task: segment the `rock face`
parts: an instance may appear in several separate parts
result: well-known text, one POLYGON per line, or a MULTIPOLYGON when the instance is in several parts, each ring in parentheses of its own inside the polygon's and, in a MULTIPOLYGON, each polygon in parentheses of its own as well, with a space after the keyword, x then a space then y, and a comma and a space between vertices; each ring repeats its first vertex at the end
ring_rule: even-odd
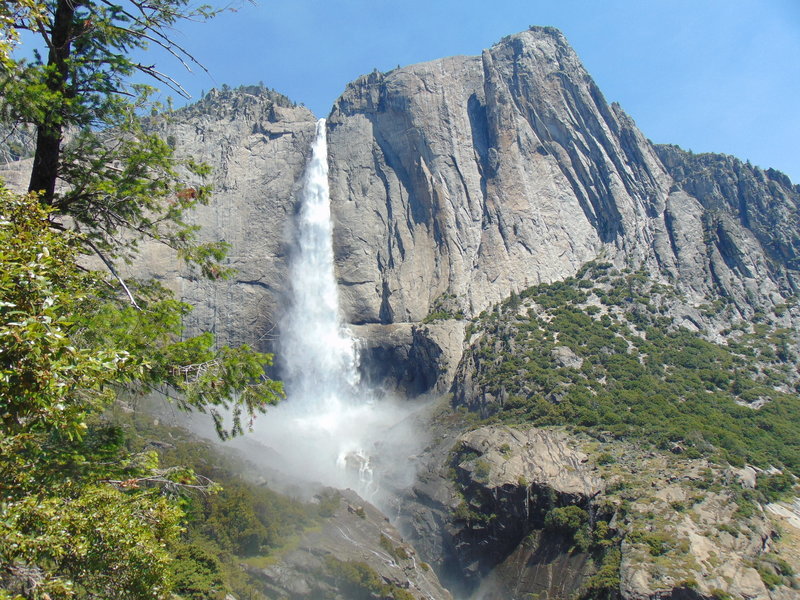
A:
POLYGON ((192 222, 201 225, 203 240, 223 240, 231 245, 226 264, 236 269, 235 277, 230 281, 212 282, 194 276, 181 266, 167 249, 151 244, 147 246, 141 263, 134 265, 134 275, 155 274, 195 308, 186 321, 189 330, 212 330, 221 343, 236 344, 247 343, 264 350, 270 347, 272 329, 285 291, 286 269, 285 259, 291 218, 297 201, 297 183, 303 172, 314 134, 316 118, 309 110, 296 106, 279 94, 256 86, 230 91, 212 91, 200 102, 152 123, 152 127, 174 145, 179 156, 190 156, 212 166, 214 192, 211 205, 198 208, 191 217, 192 222))
POLYGON ((694 155, 675 146, 655 145, 655 150, 677 186, 696 199, 703 207, 707 230, 717 250, 709 259, 706 279, 714 284, 716 292, 736 299, 736 288, 718 274, 720 258, 724 262, 728 272, 743 278, 753 278, 766 273, 783 291, 800 290, 798 275, 800 251, 800 239, 797 234, 800 221, 800 186, 792 185, 788 177, 773 169, 761 170, 730 156, 715 154, 694 155), (763 253, 763 259, 756 265, 748 265, 748 256, 753 256, 753 248, 763 253))
POLYGON ((294 547, 288 549, 270 565, 262 568, 249 567, 250 572, 263 582, 264 590, 269 596, 291 599, 323 598, 334 600, 368 597, 392 598, 399 600, 422 598, 433 600, 452 600, 451 595, 440 585, 437 577, 430 567, 418 558, 413 548, 405 542, 397 531, 379 511, 364 501, 349 489, 341 493, 330 491, 327 501, 333 505, 330 516, 321 527, 305 533, 294 547))
POLYGON ((365 76, 350 84, 334 107, 329 120, 332 192, 337 229, 335 242, 346 313, 353 322, 401 322, 422 320, 438 295, 453 294, 468 317, 523 287, 572 275, 582 263, 602 252, 619 260, 647 261, 654 269, 678 278, 701 294, 750 290, 759 301, 771 293, 792 291, 794 284, 786 269, 795 269, 798 192, 785 177, 742 166, 738 161, 717 160, 711 175, 675 150, 653 147, 617 105, 609 105, 561 34, 549 28, 534 28, 503 39, 480 57, 454 57, 365 76), (772 231, 768 225, 782 219, 781 232, 772 231))
POLYGON ((782 175, 748 167, 731 159, 709 157, 704 163, 673 149, 652 146, 618 105, 609 105, 561 34, 550 28, 536 28, 505 38, 478 57, 454 57, 363 76, 349 85, 329 115, 330 170, 338 273, 345 313, 352 322, 392 324, 421 321, 443 295, 453 296, 464 315, 472 316, 517 290, 572 275, 582 263, 603 254, 617 264, 644 264, 658 277, 677 282, 693 303, 723 295, 732 299, 743 316, 779 302, 797 289, 798 190, 782 175))
MULTIPOLYGON (((169 248, 156 243, 143 243, 141 257, 135 264, 121 266, 121 271, 130 276, 157 278, 196 309, 185 319, 189 331, 213 331, 222 344, 248 343, 262 349, 270 348, 271 332, 285 291, 286 269, 285 258, 291 220, 297 200, 298 182, 303 172, 314 134, 316 119, 309 110, 295 105, 284 96, 258 85, 232 90, 212 91, 196 104, 148 121, 147 127, 162 136, 175 150, 178 157, 191 157, 212 166, 213 199, 208 206, 199 206, 186 220, 201 227, 201 241, 224 241, 231 245, 226 264, 237 270, 233 280, 212 282, 196 276, 183 265, 169 248)), ((0 169, 0 176, 13 188, 21 191, 27 188, 32 159, 25 159, 0 169)))
POLYGON ((579 589, 585 570, 586 556, 569 556, 569 541, 557 531, 545 531, 545 516, 553 507, 576 506, 588 507, 590 501, 603 489, 603 482, 591 469, 586 455, 562 432, 531 429, 526 430, 490 426, 462 435, 455 459, 456 486, 463 498, 454 510, 455 520, 450 531, 459 570, 467 576, 466 581, 480 577, 485 598, 523 597, 527 590, 549 590, 549 597, 567 597, 579 589), (507 570, 515 573, 509 577, 500 575, 507 570), (481 515, 476 521, 472 515, 481 515))
POLYGON ((422 320, 438 295, 449 292, 457 297, 467 315, 475 314, 515 289, 568 276, 606 244, 640 234, 647 207, 664 195, 668 184, 653 153, 623 114, 610 109, 562 36, 553 30, 537 29, 507 38, 478 57, 455 57, 363 77, 350 84, 330 114, 332 192, 338 228, 335 240, 348 313, 354 321, 398 322, 422 320), (632 140, 647 150, 647 156, 627 156, 632 140))
MULTIPOLYGON (((231 246, 225 264, 237 270, 232 280, 209 281, 189 271, 169 248, 154 242, 141 244, 141 257, 133 264, 120 266, 121 273, 136 277, 155 277, 195 308, 184 320, 188 332, 209 331, 215 333, 220 344, 249 344, 263 350, 272 349, 273 331, 286 289, 286 253, 291 234, 291 221, 298 199, 299 183, 308 157, 317 119, 308 109, 296 105, 283 95, 260 86, 249 86, 231 90, 213 90, 197 103, 148 121, 146 126, 173 146, 178 157, 189 157, 208 164, 212 169, 213 196, 209 206, 200 206, 186 218, 189 223, 201 226, 200 241, 225 241, 231 246)), ((0 169, 0 174, 13 189, 26 190, 32 159, 24 159, 0 169)), ((12 137, 7 153, 18 151, 24 131, 12 137)))
POLYGON ((777 600, 796 596, 797 581, 791 574, 797 555, 785 549, 797 533, 796 510, 783 506, 744 512, 740 492, 731 484, 740 474, 701 460, 687 460, 673 455, 646 451, 612 440, 600 441, 559 430, 489 426, 443 441, 450 451, 433 451, 402 512, 400 522, 423 557, 436 565, 445 583, 463 595, 483 600, 538 598, 556 600, 620 597, 626 600, 741 598, 777 600), (792 563, 780 562, 776 551, 792 563), (782 573, 769 578, 765 573, 782 573))
POLYGON ((429 393, 444 393, 453 379, 463 352, 465 324, 462 320, 448 320, 425 324, 400 323, 383 325, 370 323, 351 327, 352 334, 359 340, 363 374, 374 387, 413 396, 429 393))
POLYGON ((555 430, 485 427, 459 436, 441 432, 440 442, 429 451, 425 468, 400 509, 399 526, 407 531, 424 558, 434 564, 446 584, 462 596, 469 596, 481 585, 479 598, 520 598, 533 591, 550 590, 547 597, 566 598, 579 589, 587 574, 587 555, 569 555, 570 541, 556 532, 543 533, 545 515, 552 507, 573 505, 587 507, 604 486, 587 457, 569 436, 555 430))

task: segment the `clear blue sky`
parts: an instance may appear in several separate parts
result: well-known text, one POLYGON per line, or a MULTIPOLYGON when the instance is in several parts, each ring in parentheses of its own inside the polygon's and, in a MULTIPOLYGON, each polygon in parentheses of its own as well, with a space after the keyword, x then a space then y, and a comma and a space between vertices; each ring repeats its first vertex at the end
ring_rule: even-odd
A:
POLYGON ((215 86, 263 83, 310 107, 318 116, 325 116, 347 82, 364 73, 457 54, 478 54, 504 36, 537 24, 559 27, 573 46, 609 101, 618 101, 651 140, 661 143, 675 143, 697 152, 712 151, 732 154, 763 167, 774 167, 787 173, 796 184, 800 179, 800 0, 422 0, 261 0, 257 5, 235 0, 237 11, 225 14, 208 23, 183 25, 174 35, 208 67, 210 75, 181 73, 178 67, 169 68, 195 97, 215 86))

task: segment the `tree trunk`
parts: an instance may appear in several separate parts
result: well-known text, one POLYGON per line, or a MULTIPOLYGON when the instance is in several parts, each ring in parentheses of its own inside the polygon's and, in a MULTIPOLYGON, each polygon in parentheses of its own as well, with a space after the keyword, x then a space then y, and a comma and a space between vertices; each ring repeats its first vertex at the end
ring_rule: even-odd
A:
MULTIPOLYGON (((29 191, 42 193, 42 201, 47 204, 53 203, 59 167, 65 108, 58 107, 38 124, 35 154, 29 186, 29 191)), ((48 66, 52 69, 49 73, 46 82, 48 89, 66 100, 68 87, 69 73, 68 59, 70 55, 73 38, 74 19, 76 8, 82 3, 78 0, 59 0, 55 11, 52 29, 50 33, 51 45, 48 56, 48 66)))

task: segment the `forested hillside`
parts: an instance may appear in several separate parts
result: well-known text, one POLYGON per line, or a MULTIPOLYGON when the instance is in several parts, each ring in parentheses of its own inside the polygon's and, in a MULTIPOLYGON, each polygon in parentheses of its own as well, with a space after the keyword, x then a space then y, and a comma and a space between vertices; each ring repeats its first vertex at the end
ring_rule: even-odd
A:
MULTIPOLYGON (((480 412, 489 421, 571 426, 579 430, 605 431, 624 439, 636 439, 664 450, 674 450, 693 457, 708 456, 730 464, 785 468, 800 475, 800 408, 795 331, 780 326, 775 317, 797 304, 795 298, 773 309, 773 315, 759 314, 750 322, 734 320, 717 341, 710 341, 701 324, 671 316, 671 307, 685 301, 672 285, 654 282, 645 271, 617 270, 610 263, 592 262, 564 281, 530 288, 481 315, 466 331, 471 340, 456 388, 454 403, 480 412)), ((731 307, 722 299, 697 308, 707 318, 730 318, 731 307)))

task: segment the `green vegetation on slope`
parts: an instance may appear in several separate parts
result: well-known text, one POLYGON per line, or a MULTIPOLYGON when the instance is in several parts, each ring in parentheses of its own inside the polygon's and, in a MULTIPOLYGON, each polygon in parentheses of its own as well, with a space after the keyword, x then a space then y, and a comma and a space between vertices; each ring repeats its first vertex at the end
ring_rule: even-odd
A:
MULTIPOLYGON (((606 263, 588 263, 577 276, 558 283, 535 286, 481 316, 467 331, 475 339, 466 357, 475 365, 477 397, 469 401, 487 420, 538 425, 568 425, 651 442, 656 446, 694 456, 707 455, 738 464, 785 467, 800 475, 800 399, 795 390, 796 362, 789 331, 772 328, 762 321, 728 331, 727 345, 710 342, 698 332, 677 325, 666 314, 677 293, 669 286, 655 283, 642 272, 619 272, 606 263), (751 406, 767 401, 757 411, 751 406)), ((722 314, 729 308, 723 301, 701 308, 707 315, 722 314)))
POLYGON ((328 572, 334 579, 338 587, 353 600, 370 600, 377 598, 388 600, 414 600, 414 595, 399 586, 384 582, 380 575, 366 563, 358 561, 341 561, 332 556, 326 556, 325 560, 328 572))
POLYGON ((156 449, 161 467, 189 470, 201 478, 208 478, 214 482, 214 490, 197 492, 176 490, 183 515, 181 522, 183 531, 168 548, 175 593, 183 598, 200 599, 223 597, 229 592, 240 598, 265 599, 261 584, 241 565, 251 562, 258 563, 279 552, 308 527, 313 526, 326 516, 326 503, 308 504, 278 493, 252 479, 247 475, 258 476, 253 469, 234 453, 226 452, 209 442, 200 440, 184 430, 157 425, 145 414, 130 415, 117 410, 113 416, 114 426, 124 430, 127 449, 134 454, 156 449))

